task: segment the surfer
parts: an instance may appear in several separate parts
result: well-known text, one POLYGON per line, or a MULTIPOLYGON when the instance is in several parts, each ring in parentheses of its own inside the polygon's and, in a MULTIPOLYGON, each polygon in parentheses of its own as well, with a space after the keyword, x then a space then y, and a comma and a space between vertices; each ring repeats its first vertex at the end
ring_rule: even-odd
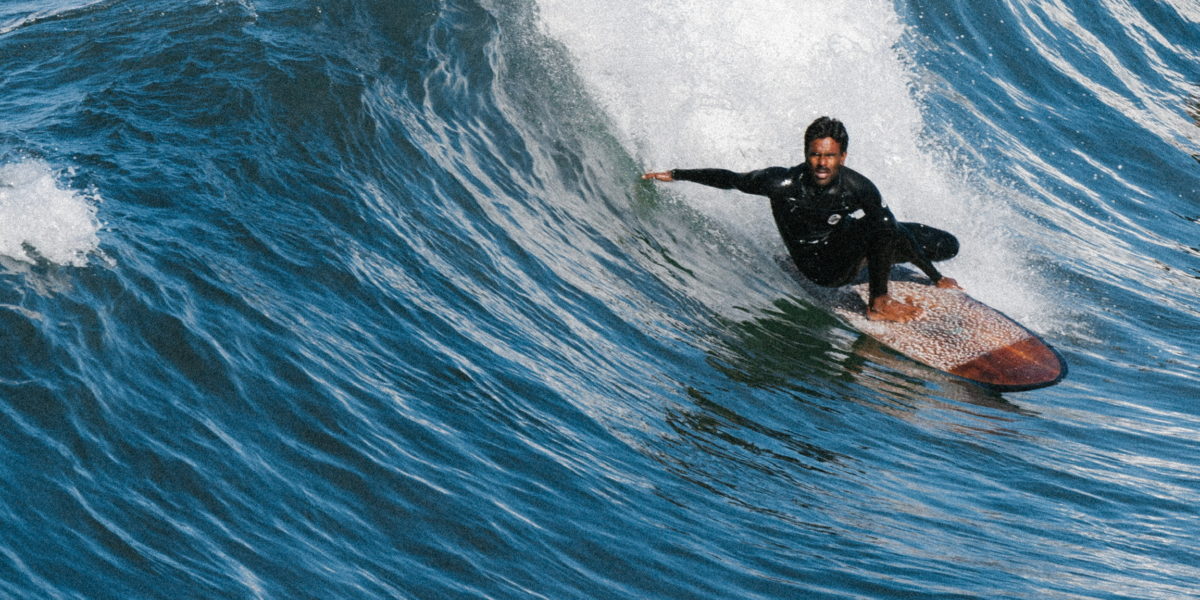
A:
POLYGON ((688 181, 722 189, 732 189, 769 198, 775 222, 793 261, 804 275, 816 285, 836 287, 850 283, 867 266, 870 297, 866 312, 868 319, 907 322, 919 316, 922 309, 888 295, 888 281, 893 264, 912 263, 924 272, 934 286, 960 289, 955 279, 942 276, 932 263, 955 257, 960 244, 951 233, 916 223, 898 223, 871 180, 844 165, 849 135, 840 120, 822 116, 809 125, 804 135, 806 162, 790 168, 772 167, 740 174, 722 169, 680 169, 643 173, 642 180, 688 181))

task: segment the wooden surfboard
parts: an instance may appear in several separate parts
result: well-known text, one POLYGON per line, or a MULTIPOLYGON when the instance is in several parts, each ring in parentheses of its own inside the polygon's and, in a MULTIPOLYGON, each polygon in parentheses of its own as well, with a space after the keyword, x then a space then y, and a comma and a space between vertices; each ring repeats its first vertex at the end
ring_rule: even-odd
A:
POLYGON ((1060 381, 1067 374, 1067 366, 1061 355, 1032 332, 1012 319, 959 290, 936 288, 905 269, 897 268, 895 272, 905 271, 903 276, 889 282, 889 295, 924 309, 922 315, 907 324, 868 320, 865 313, 868 296, 867 283, 858 283, 836 288, 821 288, 803 280, 805 289, 818 301, 851 326, 901 354, 926 365, 999 391, 1024 391, 1050 386, 1060 381))

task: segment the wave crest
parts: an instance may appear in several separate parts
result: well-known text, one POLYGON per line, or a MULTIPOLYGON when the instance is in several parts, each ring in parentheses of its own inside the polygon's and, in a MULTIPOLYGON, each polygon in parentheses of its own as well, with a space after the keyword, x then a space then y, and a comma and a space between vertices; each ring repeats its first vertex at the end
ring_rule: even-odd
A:
POLYGON ((0 165, 0 254, 26 262, 35 262, 39 257, 60 265, 85 266, 89 255, 98 250, 100 222, 97 217, 96 198, 92 195, 66 188, 60 183, 53 168, 43 160, 25 159, 0 165))

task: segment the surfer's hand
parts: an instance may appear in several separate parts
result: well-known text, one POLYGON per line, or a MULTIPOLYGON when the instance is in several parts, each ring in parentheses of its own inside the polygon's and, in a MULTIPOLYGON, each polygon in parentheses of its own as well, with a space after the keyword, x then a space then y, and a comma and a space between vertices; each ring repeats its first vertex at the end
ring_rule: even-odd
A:
POLYGON ((923 312, 921 308, 894 300, 887 294, 876 297, 872 300, 866 312, 866 316, 869 320, 897 322, 902 323, 908 322, 920 316, 923 312))
POLYGON ((647 172, 642 175, 642 180, 648 180, 653 179, 664 182, 670 182, 674 181, 670 171, 660 171, 656 172, 647 172))
POLYGON ((952 278, 947 277, 943 277, 936 282, 936 287, 944 289, 951 289, 962 290, 963 288, 952 278))

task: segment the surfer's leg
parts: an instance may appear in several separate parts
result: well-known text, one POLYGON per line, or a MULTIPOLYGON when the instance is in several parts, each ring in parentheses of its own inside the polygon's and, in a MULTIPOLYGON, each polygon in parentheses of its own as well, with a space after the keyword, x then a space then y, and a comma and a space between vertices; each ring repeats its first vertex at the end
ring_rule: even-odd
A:
POLYGON ((891 271, 891 267, 898 262, 896 249, 903 244, 898 241, 905 236, 898 230, 879 230, 873 232, 867 239, 867 254, 869 281, 869 295, 872 300, 887 293, 891 271))

